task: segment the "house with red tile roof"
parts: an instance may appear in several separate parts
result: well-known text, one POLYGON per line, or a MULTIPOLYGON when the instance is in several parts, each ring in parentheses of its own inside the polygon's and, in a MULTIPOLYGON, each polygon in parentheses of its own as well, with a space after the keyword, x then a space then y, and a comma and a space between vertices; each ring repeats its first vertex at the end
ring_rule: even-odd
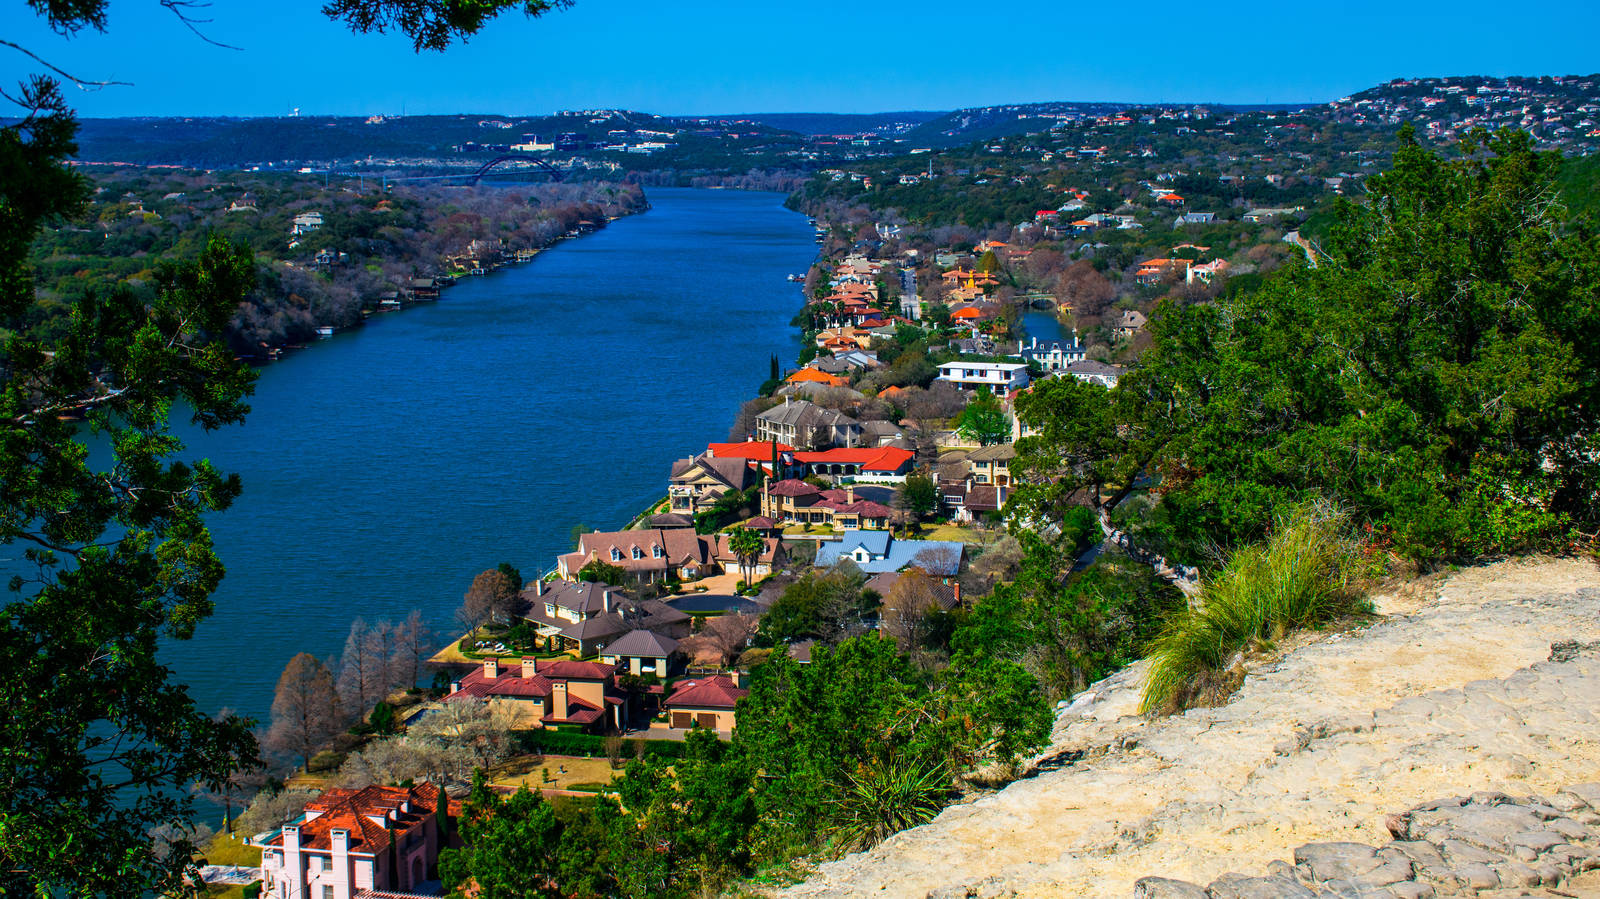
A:
POLYGON ((452 830, 449 800, 438 786, 426 782, 409 787, 370 786, 358 790, 332 789, 305 805, 303 817, 282 827, 262 844, 262 896, 268 899, 351 899, 368 891, 410 891, 437 877, 437 857, 452 830))
POLYGON ((523 658, 518 666, 502 665, 499 659, 490 658, 453 683, 445 702, 483 701, 504 710, 524 725, 549 727, 575 725, 590 731, 622 730, 629 720, 628 696, 614 684, 620 667, 613 663, 523 658))
POLYGON ((762 498, 763 517, 778 523, 828 526, 838 529, 858 529, 881 530, 889 526, 892 509, 879 503, 855 497, 854 485, 845 485, 842 489, 824 490, 801 480, 786 480, 769 485, 762 498))
POLYGON ((812 474, 836 476, 869 476, 881 478, 891 478, 903 475, 910 471, 915 455, 913 451, 896 447, 887 446, 883 447, 853 447, 837 448, 816 452, 796 452, 795 461, 812 474))
POLYGON ((719 675, 682 680, 674 685, 671 693, 663 704, 668 716, 667 726, 673 730, 686 730, 696 726, 728 734, 736 727, 736 706, 750 691, 741 687, 736 676, 719 675))

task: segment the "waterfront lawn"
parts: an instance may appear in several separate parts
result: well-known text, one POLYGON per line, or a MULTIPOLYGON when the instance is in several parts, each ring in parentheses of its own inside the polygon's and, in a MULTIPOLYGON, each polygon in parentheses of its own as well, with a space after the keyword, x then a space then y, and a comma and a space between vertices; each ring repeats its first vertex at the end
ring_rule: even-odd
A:
POLYGON ((208 844, 201 848, 201 856, 207 864, 258 867, 261 863, 262 852, 261 847, 246 845, 240 837, 219 832, 208 844))
POLYGON ((619 774, 606 758, 594 758, 548 755, 528 755, 515 757, 488 770, 486 776, 493 787, 515 790, 525 785, 531 790, 548 789, 585 789, 596 792, 601 784, 609 784, 619 774), (550 777, 549 782, 544 779, 546 769, 550 777))

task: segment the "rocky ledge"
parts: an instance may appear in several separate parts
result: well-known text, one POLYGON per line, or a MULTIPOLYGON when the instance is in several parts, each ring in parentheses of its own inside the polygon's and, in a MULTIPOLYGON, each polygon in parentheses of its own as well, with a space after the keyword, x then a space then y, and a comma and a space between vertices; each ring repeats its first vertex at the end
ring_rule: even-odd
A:
POLYGON ((1358 630, 1305 636, 1253 668, 1230 703, 1157 720, 1135 714, 1143 669, 1137 665, 1095 686, 1059 712, 1053 742, 1028 778, 948 809, 930 824, 898 834, 875 849, 821 865, 809 880, 783 891, 783 896, 1018 897, 1155 897, 1517 895, 1600 895, 1583 882, 1595 849, 1595 801, 1591 788, 1570 786, 1600 779, 1600 570, 1591 561, 1565 560, 1503 561, 1374 596, 1381 619, 1358 630), (1465 793, 1465 800, 1429 801, 1445 793, 1465 793))

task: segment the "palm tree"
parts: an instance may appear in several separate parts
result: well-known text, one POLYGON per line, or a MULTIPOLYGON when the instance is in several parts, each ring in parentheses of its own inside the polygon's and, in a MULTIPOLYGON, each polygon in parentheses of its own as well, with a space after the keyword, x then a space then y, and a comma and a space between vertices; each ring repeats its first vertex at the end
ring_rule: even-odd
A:
POLYGON ((765 547, 765 541, 758 533, 743 526, 737 526, 728 531, 728 549, 737 556, 741 572, 747 585, 752 581, 754 564, 765 547))

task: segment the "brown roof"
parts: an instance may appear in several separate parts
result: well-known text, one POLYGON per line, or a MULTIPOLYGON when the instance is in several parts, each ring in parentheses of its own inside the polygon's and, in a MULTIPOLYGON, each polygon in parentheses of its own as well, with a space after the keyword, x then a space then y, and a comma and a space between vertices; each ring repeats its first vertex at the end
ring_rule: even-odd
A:
POLYGON ((821 490, 813 485, 797 479, 787 479, 770 485, 767 490, 771 495, 796 497, 813 495, 821 493, 821 490))
POLYGON ((675 685, 672 695, 663 703, 667 707, 710 708, 733 709, 739 700, 748 695, 749 691, 735 686, 733 679, 725 674, 682 681, 675 685))

